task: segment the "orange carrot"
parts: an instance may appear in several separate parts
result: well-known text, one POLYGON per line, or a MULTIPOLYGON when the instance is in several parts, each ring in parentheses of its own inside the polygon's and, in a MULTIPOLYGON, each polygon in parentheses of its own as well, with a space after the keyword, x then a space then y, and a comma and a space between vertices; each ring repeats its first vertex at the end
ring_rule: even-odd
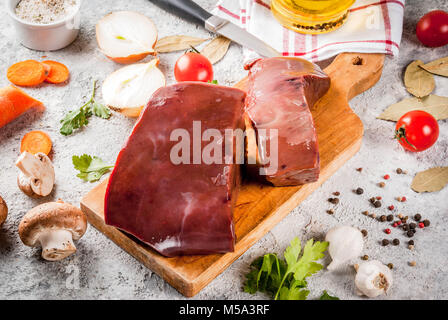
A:
POLYGON ((45 132, 41 131, 31 131, 24 136, 21 142, 21 146, 20 151, 22 153, 26 151, 32 154, 35 154, 40 152, 48 155, 52 148, 52 142, 49 136, 45 132))
POLYGON ((11 85, 0 89, 0 128, 17 118, 25 112, 31 108, 35 107, 44 110, 45 108, 43 104, 39 101, 34 99, 28 95, 20 89, 11 85))
POLYGON ((38 85, 44 81, 47 77, 46 70, 45 66, 41 63, 37 61, 33 60, 28 60, 19 62, 9 67, 7 71, 7 77, 13 84, 21 86, 34 86, 38 85))
POLYGON ((50 67, 50 72, 45 81, 50 83, 57 84, 65 82, 69 77, 69 73, 70 75, 68 68, 63 64, 55 61, 47 60, 48 61, 43 61, 42 63, 50 67))

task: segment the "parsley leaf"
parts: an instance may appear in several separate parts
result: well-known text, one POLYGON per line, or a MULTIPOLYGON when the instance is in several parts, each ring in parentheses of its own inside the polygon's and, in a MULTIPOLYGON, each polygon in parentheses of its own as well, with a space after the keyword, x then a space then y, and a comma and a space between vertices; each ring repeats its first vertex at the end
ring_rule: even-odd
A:
POLYGON ((322 242, 310 240, 306 243, 301 258, 300 254, 302 251, 301 243, 298 238, 294 238, 284 253, 284 259, 279 259, 276 254, 267 254, 254 260, 251 265, 251 270, 246 276, 244 291, 253 294, 258 291, 266 293, 275 299, 288 300, 305 300, 310 292, 306 289, 307 285, 306 278, 322 269, 323 265, 314 262, 324 257, 324 252, 328 246, 328 242, 322 242))
POLYGON ((111 111, 108 107, 98 103, 95 101, 96 81, 93 81, 93 88, 91 97, 89 101, 77 110, 71 111, 60 121, 62 124, 60 131, 61 134, 67 136, 72 134, 74 130, 85 126, 89 123, 88 118, 94 115, 105 119, 109 119, 111 115, 111 111))
POLYGON ((85 181, 93 182, 97 181, 114 166, 106 165, 103 160, 97 157, 92 157, 89 155, 85 154, 81 156, 74 155, 72 158, 72 161, 74 168, 81 172, 76 176, 85 181))
POLYGON ((329 295, 325 289, 322 295, 319 299, 320 300, 341 300, 338 297, 332 296, 329 295))
POLYGON ((216 80, 208 80, 207 83, 218 85, 218 81, 216 80))

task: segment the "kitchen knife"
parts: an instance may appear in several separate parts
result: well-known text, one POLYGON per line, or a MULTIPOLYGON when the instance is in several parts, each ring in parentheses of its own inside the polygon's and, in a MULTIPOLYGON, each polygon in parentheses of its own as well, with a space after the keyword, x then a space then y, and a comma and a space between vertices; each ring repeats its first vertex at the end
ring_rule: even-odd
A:
POLYGON ((265 57, 271 57, 282 56, 277 51, 258 38, 225 19, 214 15, 205 10, 193 1, 191 0, 148 0, 157 6, 186 20, 201 25, 211 32, 219 34, 239 44, 252 50, 265 57))

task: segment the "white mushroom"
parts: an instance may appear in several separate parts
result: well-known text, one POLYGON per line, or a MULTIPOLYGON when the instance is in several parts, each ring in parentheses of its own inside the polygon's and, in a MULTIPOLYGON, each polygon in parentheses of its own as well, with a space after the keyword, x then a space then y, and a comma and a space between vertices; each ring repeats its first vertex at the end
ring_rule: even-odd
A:
POLYGON ((44 197, 50 194, 54 186, 55 176, 54 168, 52 163, 48 156, 43 153, 38 153, 34 155, 26 151, 21 154, 16 162, 16 166, 20 169, 17 182, 20 189, 27 195, 31 197, 44 197))
POLYGON ((19 235, 23 243, 28 246, 35 247, 42 246, 42 256, 45 260, 52 261, 62 260, 77 251, 72 240, 79 240, 85 233, 87 226, 87 219, 83 212, 78 208, 62 201, 57 202, 51 202, 40 205, 30 210, 23 218, 19 226, 19 235))
POLYGON ((6 204, 6 203, 0 195, 0 226, 4 223, 7 217, 8 213, 8 208, 6 204))

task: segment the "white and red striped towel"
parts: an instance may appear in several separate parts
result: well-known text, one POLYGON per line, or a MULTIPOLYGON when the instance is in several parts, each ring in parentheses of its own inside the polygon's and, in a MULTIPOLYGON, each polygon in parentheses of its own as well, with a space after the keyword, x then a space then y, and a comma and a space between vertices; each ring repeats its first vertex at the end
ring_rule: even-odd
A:
MULTIPOLYGON (((384 53, 397 56, 399 52, 399 48, 402 34, 405 0, 357 0, 350 10, 348 21, 339 29, 329 33, 320 35, 307 35, 294 32, 281 26, 279 22, 274 18, 270 10, 270 0, 219 0, 214 13, 235 23, 269 44, 285 56, 295 56, 314 61, 321 61, 343 52, 384 53)), ((255 53, 245 49, 245 61, 254 57, 255 53)))

